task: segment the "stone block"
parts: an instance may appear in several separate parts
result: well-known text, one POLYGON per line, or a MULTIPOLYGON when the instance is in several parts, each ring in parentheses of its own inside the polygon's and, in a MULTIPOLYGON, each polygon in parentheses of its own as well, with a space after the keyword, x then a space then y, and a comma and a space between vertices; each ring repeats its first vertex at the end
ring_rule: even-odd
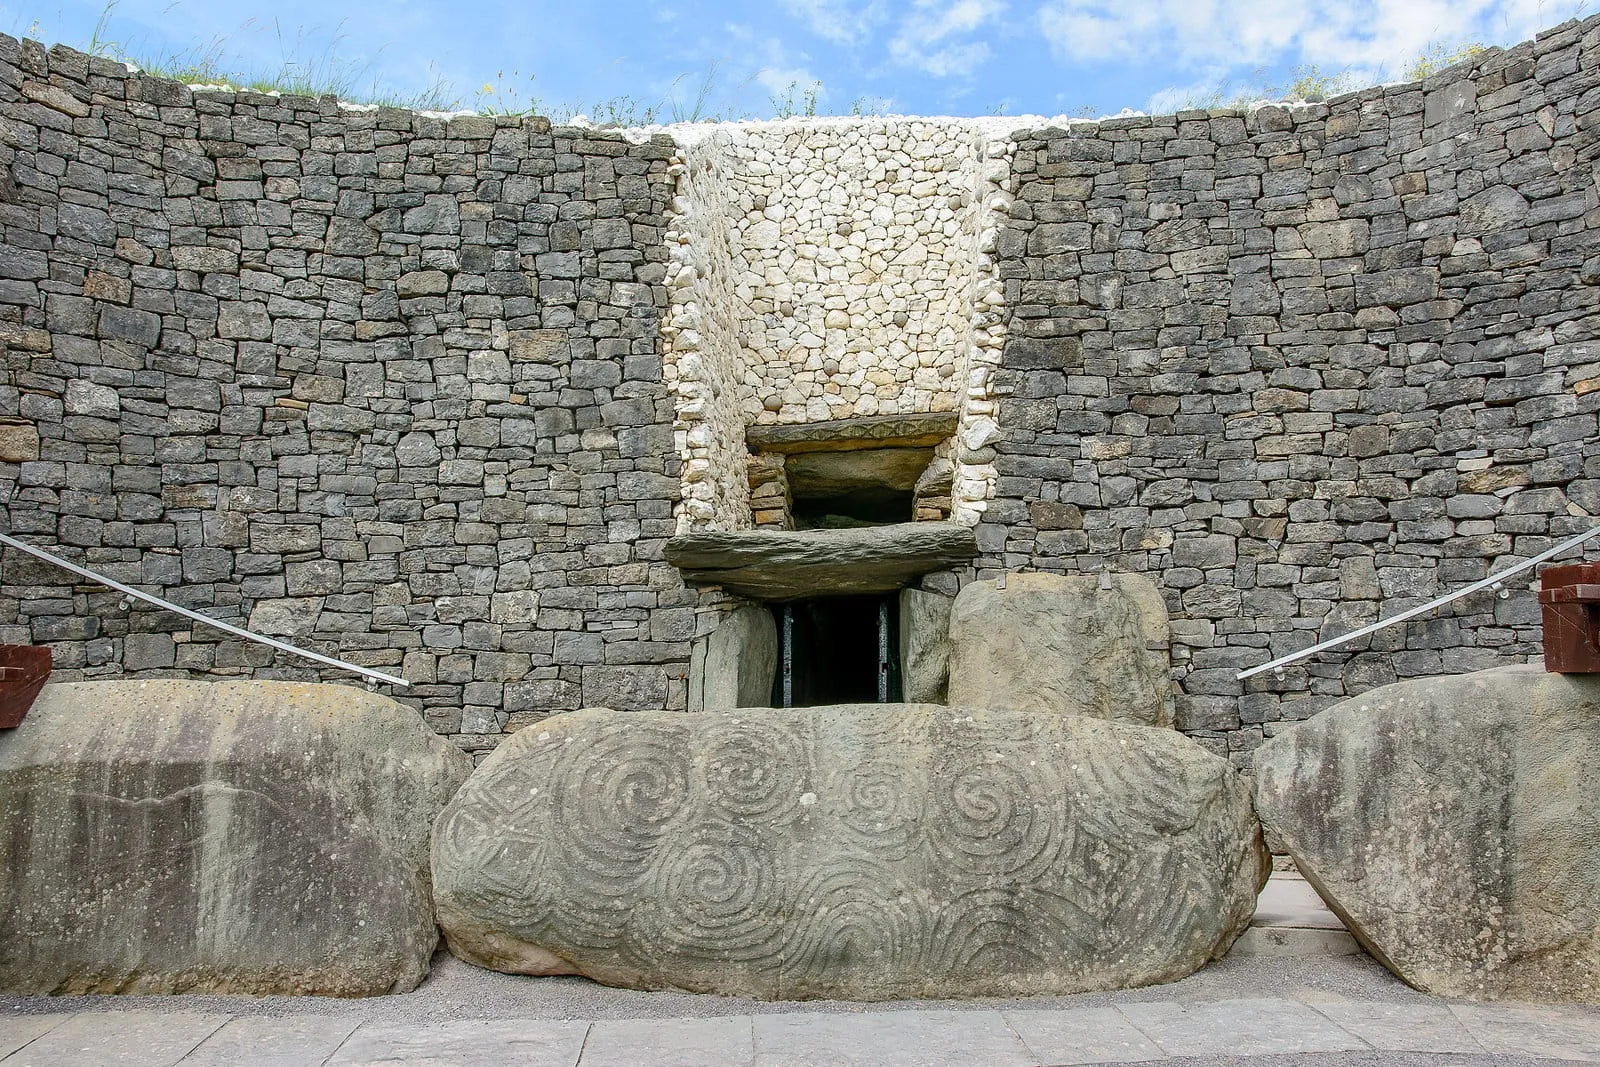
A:
POLYGON ((0 739, 0 809, 9 812, 8 834, 0 834, 0 915, 0 988, 11 994, 184 992, 355 996, 410 990, 426 975, 437 938, 429 890, 428 845, 431 820, 471 769, 466 756, 430 733, 411 709, 352 687, 274 682, 129 681, 49 684, 21 726, 0 739))
POLYGON ((1273 739, 1255 753, 1256 801, 1263 820, 1293 855, 1297 866, 1371 954, 1410 985, 1436 996, 1600 1003, 1600 848, 1600 814, 1592 755, 1600 741, 1600 677, 1548 674, 1538 667, 1517 665, 1460 676, 1425 678, 1385 686, 1342 702, 1273 739))
POLYGON ((950 618, 953 599, 942 594, 916 589, 901 590, 899 601, 899 654, 904 700, 910 703, 944 703, 947 691, 950 651, 950 618))
POLYGON ((450 951, 476 965, 521 974, 582 974, 607 984, 775 999, 882 999, 1037 995, 1124 988, 1174 980, 1223 955, 1247 924, 1269 867, 1245 786, 1226 763, 1176 733, 1072 717, 912 704, 695 714, 587 710, 553 717, 514 734, 496 749, 441 814, 434 837, 434 896, 450 951))
POLYGON ((724 615, 715 631, 694 646, 690 673, 690 711, 770 706, 778 661, 778 640, 777 627, 771 611, 764 606, 746 605, 724 615))
POLYGON ((1104 584, 1097 575, 1006 574, 1003 588, 995 581, 974 581, 963 587, 954 602, 949 621, 949 703, 959 706, 976 706, 1059 715, 1096 717, 1153 726, 1173 725, 1174 703, 1167 649, 1170 640, 1165 603, 1150 579, 1131 574, 1110 575, 1104 584))

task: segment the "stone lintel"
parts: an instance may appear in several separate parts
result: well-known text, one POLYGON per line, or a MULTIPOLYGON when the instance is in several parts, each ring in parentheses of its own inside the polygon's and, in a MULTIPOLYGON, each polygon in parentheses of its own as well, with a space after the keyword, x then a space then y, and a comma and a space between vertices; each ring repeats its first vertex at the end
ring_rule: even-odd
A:
POLYGON ((760 452, 779 452, 790 453, 895 447, 934 447, 955 433, 959 418, 958 412, 950 412, 876 416, 813 423, 751 426, 746 430, 746 440, 751 449, 760 452))
POLYGON ((694 533, 672 537, 665 546, 665 558, 680 569, 686 582, 718 585, 733 594, 760 600, 788 600, 821 596, 887 592, 899 589, 923 574, 956 566, 976 556, 979 549, 972 529, 950 522, 919 522, 857 528, 795 531, 757 530, 694 533))

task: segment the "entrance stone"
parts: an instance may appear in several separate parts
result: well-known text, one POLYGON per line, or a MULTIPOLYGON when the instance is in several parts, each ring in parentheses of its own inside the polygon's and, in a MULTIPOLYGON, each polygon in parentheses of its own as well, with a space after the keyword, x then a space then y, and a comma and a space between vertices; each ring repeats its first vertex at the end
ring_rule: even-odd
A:
POLYGON ((1600 741, 1600 676, 1548 674, 1536 667, 1514 666, 1459 676, 1421 679, 1388 685, 1342 702, 1271 740, 1255 756, 1257 806, 1266 825, 1280 837, 1302 872, 1366 949, 1403 980, 1423 991, 1445 996, 1600 1002, 1600 741))
POLYGON ((899 601, 899 619, 900 653, 903 691, 907 702, 945 703, 947 693, 949 649, 949 622, 953 598, 920 589, 901 590, 899 601))
POLYGON ((429 823, 471 769, 470 758, 429 731, 413 709, 348 686, 276 682, 108 681, 47 685, 21 725, 0 740, 0 989, 15 994, 191 992, 357 996, 411 990, 426 976, 437 940, 428 873, 429 823))
POLYGON ((1153 726, 1171 726, 1175 718, 1168 652, 1170 633, 1165 602, 1151 580, 1131 573, 1111 576, 1027 573, 1006 575, 1003 588, 994 581, 969 582, 955 599, 950 621, 949 702, 959 705, 982 704, 1005 709, 1076 714, 1153 726))
POLYGON ((457 956, 480 966, 524 975, 581 974, 611 985, 770 998, 997 997, 1115 989, 1176 980, 1225 953, 1249 921, 1268 866, 1245 783, 1226 763, 1179 734, 1074 716, 905 704, 685 714, 594 709, 560 715, 517 733, 495 750, 441 814, 434 837, 434 890, 447 942, 457 956))
POLYGON ((770 611, 763 607, 743 606, 727 614, 710 636, 697 642, 693 648, 690 677, 690 710, 729 709, 743 707, 763 707, 769 703, 778 660, 778 640, 776 624, 770 611))

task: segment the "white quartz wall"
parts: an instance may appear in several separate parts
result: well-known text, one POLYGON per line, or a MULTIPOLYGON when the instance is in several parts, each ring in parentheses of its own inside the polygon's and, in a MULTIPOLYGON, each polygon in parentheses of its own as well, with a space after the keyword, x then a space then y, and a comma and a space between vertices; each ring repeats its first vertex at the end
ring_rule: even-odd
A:
POLYGON ((684 499, 679 511, 679 529, 738 529, 750 525, 744 458, 744 428, 757 423, 806 423, 875 415, 959 411, 953 517, 974 523, 992 491, 993 398, 990 385, 1003 343, 1002 291, 992 257, 998 227, 1009 207, 1013 142, 978 120, 857 118, 732 125, 681 133, 671 239, 675 244, 672 306, 667 325, 667 375, 677 397, 679 447, 684 463, 684 499))
POLYGON ((678 532, 696 529, 743 529, 752 526, 749 504, 741 386, 743 373, 738 320, 743 311, 734 294, 729 247, 731 160, 723 137, 715 136, 682 147, 670 166, 677 185, 669 211, 670 307, 663 329, 666 351, 663 374, 676 402, 675 442, 682 464, 682 496, 677 508, 678 532))

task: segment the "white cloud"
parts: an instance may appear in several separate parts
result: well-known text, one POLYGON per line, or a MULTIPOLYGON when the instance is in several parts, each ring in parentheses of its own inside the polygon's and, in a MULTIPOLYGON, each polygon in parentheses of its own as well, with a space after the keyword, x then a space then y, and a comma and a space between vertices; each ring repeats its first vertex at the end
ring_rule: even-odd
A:
POLYGON ((1586 0, 1121 0, 1049 0, 1038 9, 1038 24, 1054 52, 1063 59, 1094 62, 1118 59, 1164 63, 1184 73, 1215 68, 1237 71, 1284 62, 1314 64, 1326 69, 1380 72, 1387 78, 1398 78, 1408 62, 1435 42, 1515 42, 1578 13, 1586 0))
POLYGON ((964 39, 997 22, 1006 8, 1000 0, 914 0, 912 9, 903 20, 889 46, 890 54, 897 63, 916 68, 936 77, 967 76, 993 54, 986 41, 964 39))
POLYGON ((780 0, 782 7, 805 22, 813 33, 827 40, 844 45, 858 45, 888 18, 884 0, 870 0, 864 4, 846 0, 780 0))

